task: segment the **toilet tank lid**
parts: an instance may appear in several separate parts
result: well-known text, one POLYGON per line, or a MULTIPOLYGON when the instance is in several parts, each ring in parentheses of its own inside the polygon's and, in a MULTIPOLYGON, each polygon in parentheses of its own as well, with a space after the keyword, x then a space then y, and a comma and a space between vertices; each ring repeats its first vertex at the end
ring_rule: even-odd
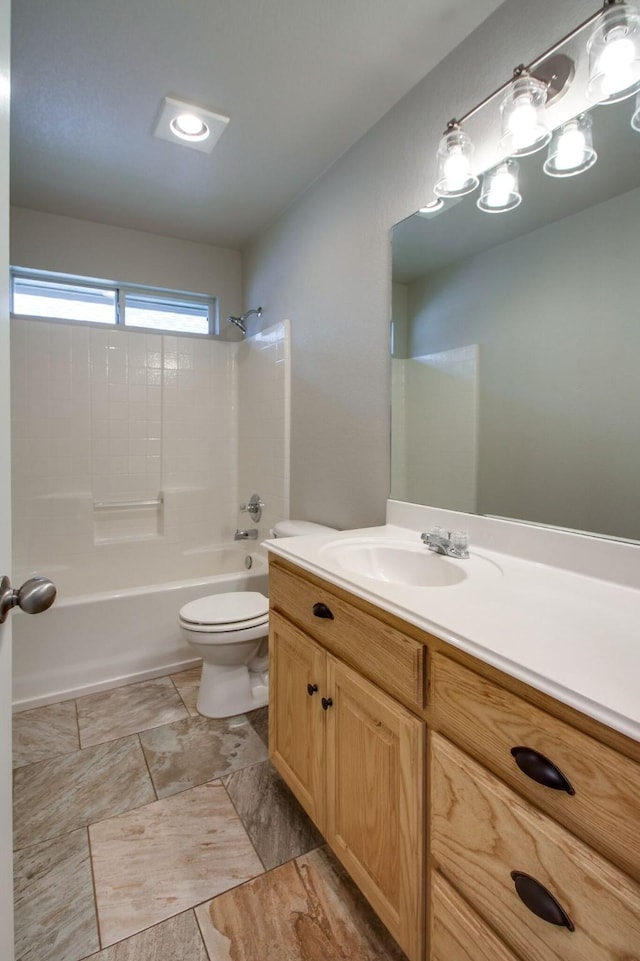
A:
POLYGON ((275 524, 273 529, 275 538, 336 532, 335 528, 326 526, 312 522, 296 520, 284 520, 275 524))
POLYGON ((266 616, 268 612, 268 598, 260 593, 240 591, 207 596, 187 603, 180 610, 180 618, 191 623, 217 625, 239 623, 266 616))

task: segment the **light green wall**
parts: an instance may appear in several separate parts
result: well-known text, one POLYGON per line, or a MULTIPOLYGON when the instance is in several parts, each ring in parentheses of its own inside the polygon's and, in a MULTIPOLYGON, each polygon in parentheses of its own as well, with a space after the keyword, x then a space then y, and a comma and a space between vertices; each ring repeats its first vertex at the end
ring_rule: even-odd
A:
MULTIPOLYGON (((292 515, 344 527, 366 526, 384 521, 390 474, 390 382, 389 327, 391 307, 390 227, 422 206, 431 195, 438 141, 449 118, 463 113, 506 80, 517 63, 529 61, 586 17, 582 0, 537 0, 509 0, 404 98, 248 248, 245 259, 245 303, 262 303, 272 319, 290 318, 292 337, 292 515)), ((478 143, 481 164, 487 114, 475 118, 470 130, 478 143)))

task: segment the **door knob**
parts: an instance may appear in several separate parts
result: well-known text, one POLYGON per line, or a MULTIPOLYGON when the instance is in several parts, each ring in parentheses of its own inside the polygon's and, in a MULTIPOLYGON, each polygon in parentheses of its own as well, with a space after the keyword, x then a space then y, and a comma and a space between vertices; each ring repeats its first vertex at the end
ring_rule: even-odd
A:
POLYGON ((56 587, 50 579, 43 577, 33 577, 26 581, 18 590, 12 589, 8 576, 3 576, 0 582, 0 623, 4 623, 10 610, 17 606, 27 613, 34 614, 46 611, 54 602, 56 595, 56 587))

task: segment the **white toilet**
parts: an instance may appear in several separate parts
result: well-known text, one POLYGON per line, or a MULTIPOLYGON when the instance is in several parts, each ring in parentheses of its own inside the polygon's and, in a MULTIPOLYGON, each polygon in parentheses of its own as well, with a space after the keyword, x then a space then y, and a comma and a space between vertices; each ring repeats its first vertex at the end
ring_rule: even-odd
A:
MULTIPOLYGON (((188 603, 179 610, 179 622, 184 638, 204 660, 196 708, 200 714, 214 719, 245 713, 268 704, 268 598, 257 592, 241 591, 207 596, 188 603)), ((278 523, 270 533, 274 537, 285 537, 332 532, 334 529, 310 522, 289 520, 278 523)))

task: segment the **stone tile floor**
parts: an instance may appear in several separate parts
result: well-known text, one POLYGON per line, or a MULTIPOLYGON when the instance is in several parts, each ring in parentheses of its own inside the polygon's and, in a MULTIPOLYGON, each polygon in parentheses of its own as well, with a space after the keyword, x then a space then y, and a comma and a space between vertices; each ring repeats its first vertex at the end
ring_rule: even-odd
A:
POLYGON ((16 961, 271 961, 403 961, 403 955, 335 859, 267 759, 267 710, 218 721, 201 717, 195 709, 198 669, 24 712, 14 716, 14 806, 16 961))

